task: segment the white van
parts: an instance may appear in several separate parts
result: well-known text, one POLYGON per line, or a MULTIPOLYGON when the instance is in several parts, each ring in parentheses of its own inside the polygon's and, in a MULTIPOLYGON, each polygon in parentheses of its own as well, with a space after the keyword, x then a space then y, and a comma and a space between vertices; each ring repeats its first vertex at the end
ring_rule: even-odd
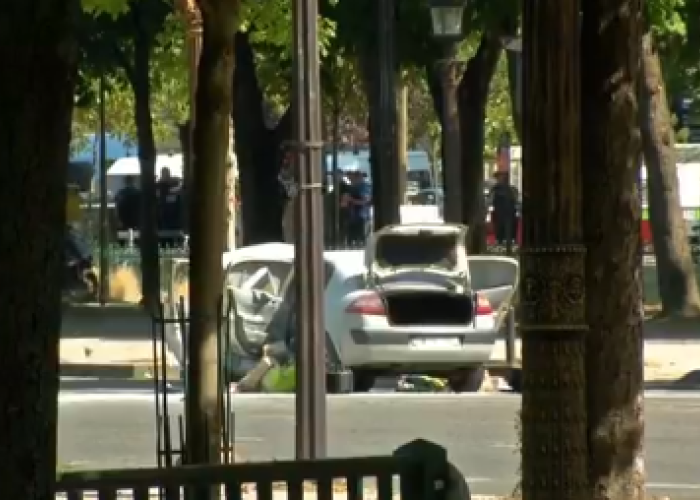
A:
MULTIPOLYGON (((140 185, 141 168, 138 157, 133 156, 118 158, 107 170, 107 188, 109 197, 112 198, 124 185, 124 181, 127 176, 134 177, 136 185, 140 185)), ((182 179, 183 175, 183 154, 174 154, 172 155, 158 155, 156 158, 156 179, 158 179, 163 168, 169 168, 172 177, 182 179)))

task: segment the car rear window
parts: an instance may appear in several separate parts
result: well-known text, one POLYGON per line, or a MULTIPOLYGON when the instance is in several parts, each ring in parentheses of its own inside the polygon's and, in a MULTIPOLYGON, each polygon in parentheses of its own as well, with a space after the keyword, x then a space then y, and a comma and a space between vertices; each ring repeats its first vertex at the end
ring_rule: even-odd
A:
POLYGON ((387 234, 378 239, 375 250, 376 260, 381 267, 392 268, 406 266, 438 266, 448 268, 453 268, 457 265, 456 238, 454 234, 422 234, 387 234))

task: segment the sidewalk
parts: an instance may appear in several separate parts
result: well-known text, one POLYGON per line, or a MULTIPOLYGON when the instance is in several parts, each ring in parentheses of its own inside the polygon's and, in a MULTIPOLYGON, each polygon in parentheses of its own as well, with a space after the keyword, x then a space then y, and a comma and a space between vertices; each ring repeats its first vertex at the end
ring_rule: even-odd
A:
MULTIPOLYGON (((61 376, 130 379, 149 379, 154 377, 153 354, 154 348, 151 340, 118 340, 93 338, 62 339, 60 345, 60 368, 61 376)), ((165 363, 167 380, 179 380, 180 372, 178 364, 173 354, 166 349, 165 363)), ((161 367, 161 345, 160 341, 156 345, 156 366, 161 367)))
MULTIPOLYGON (((61 339, 60 355, 61 371, 62 376, 132 379, 149 379, 153 377, 153 343, 149 340, 117 340, 94 338, 61 339)), ((647 341, 645 345, 645 381, 653 383, 682 382, 696 386, 700 386, 700 343, 696 341, 671 342, 647 341), (686 376, 695 372, 695 376, 686 376)), ((166 349, 165 361, 168 379, 174 381, 180 378, 179 366, 174 355, 166 349)), ((505 360, 505 341, 497 341, 491 360, 505 360)), ((161 348, 158 342, 157 349, 157 365, 161 366, 161 348)), ((520 358, 520 340, 516 344, 516 357, 520 358)))
MULTIPOLYGON (((700 386, 700 381, 697 376, 684 379, 687 375, 700 370, 700 341, 691 340, 679 341, 645 340, 645 358, 644 362, 645 370, 645 382, 650 383, 668 382, 685 380, 689 384, 700 386)), ((497 341, 491 360, 505 360, 505 341, 497 341)), ((516 357, 520 361, 521 349, 521 342, 518 338, 515 345, 516 357)))

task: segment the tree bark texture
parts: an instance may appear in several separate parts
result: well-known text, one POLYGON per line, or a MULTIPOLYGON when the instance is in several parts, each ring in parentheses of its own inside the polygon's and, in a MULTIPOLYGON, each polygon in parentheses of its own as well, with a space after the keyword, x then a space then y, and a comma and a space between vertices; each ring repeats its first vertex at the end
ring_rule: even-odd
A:
POLYGON ((484 253, 486 249, 486 210, 483 193, 485 173, 484 158, 486 110, 490 86, 502 51, 500 39, 497 30, 483 34, 476 53, 468 63, 460 81, 458 93, 460 129, 462 148, 461 160, 462 178, 462 212, 464 221, 470 228, 468 249, 470 253, 484 253))
POLYGON ((524 101, 523 132, 523 246, 521 253, 520 324, 522 339, 523 387, 522 412, 522 488, 524 500, 583 500, 587 498, 585 391, 585 249, 582 238, 582 208, 580 186, 580 145, 579 38, 578 34, 579 2, 555 0, 525 0, 523 13, 524 101))
POLYGON ((642 326, 640 206, 638 188, 640 141, 638 128, 637 89, 641 48, 640 0, 589 0, 583 3, 582 50, 582 168, 585 240, 588 248, 586 289, 589 332, 587 336, 587 397, 590 497, 596 500, 640 500, 644 498, 642 451, 643 345, 642 326))
POLYGON ((280 187, 278 176, 284 154, 283 143, 291 138, 292 130, 291 112, 289 108, 274 128, 269 128, 265 121, 264 96, 257 77, 253 49, 246 33, 238 33, 235 37, 235 48, 236 62, 233 80, 234 103, 233 116, 236 138, 235 143, 241 192, 242 244, 246 245, 284 240, 282 221, 288 202, 280 187))
POLYGON ((654 249, 656 259, 658 284, 664 315, 700 316, 700 301, 695 266, 692 259, 686 226, 680 205, 679 182, 677 177, 674 132, 665 89, 659 53, 654 46, 652 34, 648 32, 643 36, 642 76, 639 87, 640 107, 640 119, 644 157, 647 175, 648 202, 654 249))
POLYGON ((229 142, 229 128, 232 105, 231 75, 234 69, 234 37, 237 26, 239 2, 226 0, 199 0, 203 25, 202 48, 198 69, 194 139, 194 163, 190 201, 190 285, 189 289, 190 323, 188 346, 190 356, 188 370, 189 382, 187 398, 187 435, 188 457, 194 463, 217 463, 220 459, 220 444, 221 416, 219 412, 218 347, 218 327, 221 323, 219 303, 223 289, 223 274, 221 258, 225 245, 226 235, 224 231, 226 182, 229 142))
POLYGON ((2 323, 0 338, 0 485, 0 499, 53 500, 56 471, 56 442, 59 336, 61 320, 61 289, 64 265, 65 204, 66 180, 76 70, 77 50, 74 39, 79 2, 48 0, 12 0, 5 5, 0 30, 0 55, 6 66, 0 79, 0 280, 0 316, 2 323))
POLYGON ((150 100, 151 96, 150 67, 152 44, 145 34, 136 35, 134 43, 134 59, 131 85, 134 93, 135 117, 139 161, 141 170, 141 217, 139 246, 141 259, 142 293, 145 304, 154 309, 160 301, 159 239, 157 233, 157 203, 155 166, 157 153, 154 135, 150 100))
MULTIPOLYGON (((385 151, 390 143, 397 144, 398 138, 396 123, 396 99, 387 98, 388 92, 382 93, 382 86, 388 83, 381 78, 382 69, 375 44, 367 44, 362 47, 359 53, 359 64, 362 81, 368 104, 368 119, 370 162, 372 183, 372 202, 374 209, 374 229, 377 230, 387 225, 399 222, 400 216, 398 206, 398 149, 392 153, 385 151), (384 108, 393 102, 395 109, 390 113, 391 117, 386 116, 382 125, 382 114, 386 114, 384 108)), ((379 2, 375 1, 372 8, 368 14, 375 22, 379 17, 379 2)), ((396 82, 398 74, 387 80, 396 82)))
MULTIPOLYGON (((483 191, 483 183, 485 176, 484 164, 485 124, 486 109, 490 86, 501 52, 501 41, 502 27, 498 27, 482 36, 476 52, 468 62, 460 78, 458 90, 459 122, 459 131, 461 139, 461 154, 462 210, 463 222, 470 226, 468 246, 469 253, 484 253, 486 249, 486 238, 485 209, 483 191)), ((426 67, 426 73, 433 103, 437 114, 443 120, 442 94, 443 90, 437 67, 431 65, 426 67)), ((507 24, 511 18, 504 18, 503 25, 507 24)))

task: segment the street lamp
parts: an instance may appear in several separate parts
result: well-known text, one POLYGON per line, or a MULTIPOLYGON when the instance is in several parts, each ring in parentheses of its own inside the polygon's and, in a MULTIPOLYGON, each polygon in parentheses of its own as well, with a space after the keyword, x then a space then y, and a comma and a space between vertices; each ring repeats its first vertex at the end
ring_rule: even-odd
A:
POLYGON ((433 37, 442 44, 444 49, 443 57, 440 61, 443 87, 442 114, 443 140, 442 144, 443 154, 442 177, 444 194, 444 218, 446 222, 463 223, 462 208, 461 151, 459 121, 459 111, 457 94, 459 83, 459 77, 457 65, 455 60, 458 43, 463 37, 463 19, 465 0, 430 0, 430 8, 433 37))
POLYGON ((465 4, 464 0, 431 0, 430 6, 433 35, 437 40, 455 43, 460 41, 463 36, 463 16, 465 4))

